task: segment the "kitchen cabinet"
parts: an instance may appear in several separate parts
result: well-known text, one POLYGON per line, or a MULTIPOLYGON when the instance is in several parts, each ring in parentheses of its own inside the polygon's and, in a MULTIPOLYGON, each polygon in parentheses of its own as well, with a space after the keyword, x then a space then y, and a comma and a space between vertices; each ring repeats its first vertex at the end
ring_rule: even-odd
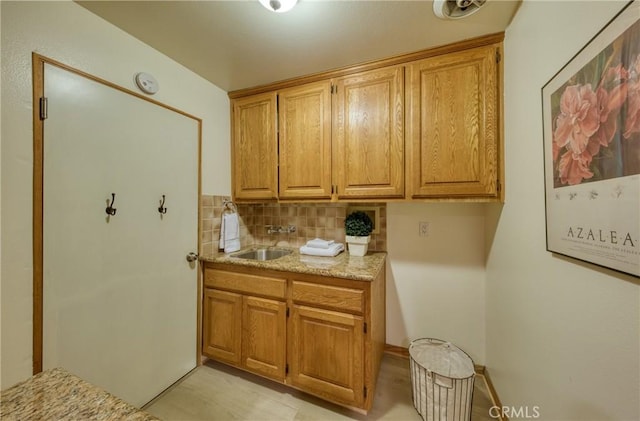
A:
POLYGON ((251 199, 303 199, 330 200, 334 194, 339 199, 372 199, 402 197, 404 192, 404 67, 394 66, 335 79, 321 81, 234 101, 234 192, 236 200, 251 199), (273 135, 271 113, 277 95, 278 133, 273 135), (272 174, 277 174, 277 181, 272 180, 272 174), (277 151, 274 159, 272 149, 277 151), (256 156, 265 157, 259 161, 256 156))
POLYGON ((369 410, 373 402, 378 371, 385 343, 385 270, 380 270, 373 281, 364 281, 302 273, 276 271, 225 263, 207 263, 204 269, 203 355, 213 359, 264 376, 335 403, 348 407, 369 410), (226 310, 216 312, 208 297, 220 295, 227 303, 226 310), (241 350, 239 358, 229 357, 238 353, 228 349, 241 350))
POLYGON ((499 161, 499 115, 498 62, 500 58, 500 45, 490 45, 472 49, 436 56, 408 64, 408 95, 409 99, 408 132, 408 162, 407 181, 411 198, 425 198, 498 197, 500 184, 499 161))
POLYGON ((338 199, 393 198, 400 198, 404 196, 404 66, 395 66, 356 74, 338 79, 336 83, 336 113, 334 119, 335 134, 334 173, 338 199))
POLYGON ((278 93, 279 109, 279 199, 330 199, 332 192, 331 129, 331 99, 332 83, 328 80, 283 90, 278 93))
MULTIPOLYGON (((426 201, 500 201, 504 199, 504 176, 502 144, 502 80, 501 61, 503 32, 431 49, 235 92, 228 94, 234 101, 255 99, 259 94, 278 98, 279 134, 271 135, 272 145, 279 145, 279 158, 266 157, 269 162, 276 162, 277 181, 269 181, 269 186, 254 190, 235 188, 234 193, 238 200, 253 199, 371 201, 404 199, 426 201)), ((245 186, 267 184, 264 178, 250 174, 255 170, 247 162, 245 179, 256 181, 245 186)), ((234 174, 239 173, 238 164, 234 159, 234 174)), ((234 116, 234 134, 239 130, 234 116)), ((271 127, 265 127, 264 133, 271 132, 271 127)))
POLYGON ((291 284, 292 309, 290 343, 290 377, 292 384, 335 401, 355 406, 361 406, 365 396, 364 381, 364 348, 365 322, 362 316, 365 299, 365 289, 298 281, 294 278, 291 284))
POLYGON ((241 360, 242 308, 242 296, 235 293, 207 288, 204 292, 203 317, 205 321, 203 329, 203 354, 234 365, 240 365, 241 360))
POLYGON ((239 367, 260 375, 282 381, 285 376, 286 336, 286 305, 284 301, 284 279, 270 278, 224 271, 208 270, 205 274, 205 285, 203 309, 203 344, 202 351, 205 356, 239 367))
POLYGON ((278 190, 278 162, 277 139, 277 100, 275 92, 233 100, 231 104, 232 108, 232 181, 234 197, 239 200, 255 200, 276 199, 278 190))

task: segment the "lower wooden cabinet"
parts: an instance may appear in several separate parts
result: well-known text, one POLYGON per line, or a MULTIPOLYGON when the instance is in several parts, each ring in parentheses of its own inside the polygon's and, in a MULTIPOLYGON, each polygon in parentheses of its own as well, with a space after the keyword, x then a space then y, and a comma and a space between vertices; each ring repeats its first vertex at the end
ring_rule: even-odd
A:
POLYGON ((283 380, 285 376, 286 356, 286 303, 264 298, 245 296, 243 300, 242 327, 242 366, 252 372, 276 379, 283 380))
POLYGON ((290 341, 290 379, 292 385, 341 403, 360 407, 364 399, 364 325, 362 317, 349 314, 304 306, 293 305, 290 323, 291 328, 290 341))
POLYGON ((241 360, 242 296, 235 293, 211 289, 204 289, 203 317, 206 322, 203 326, 203 353, 209 357, 235 365, 239 365, 241 360))
POLYGON ((385 343, 385 270, 373 281, 358 281, 314 275, 269 271, 225 264, 205 263, 204 276, 205 289, 203 308, 203 354, 210 358, 269 378, 343 406, 368 411, 372 405, 378 371, 385 343))
POLYGON ((286 361, 286 304, 284 300, 285 279, 270 278, 218 270, 205 271, 205 283, 203 309, 203 342, 202 351, 205 356, 255 373, 267 377, 282 381, 285 377, 286 361), (252 296, 249 291, 254 291, 262 297, 252 296))

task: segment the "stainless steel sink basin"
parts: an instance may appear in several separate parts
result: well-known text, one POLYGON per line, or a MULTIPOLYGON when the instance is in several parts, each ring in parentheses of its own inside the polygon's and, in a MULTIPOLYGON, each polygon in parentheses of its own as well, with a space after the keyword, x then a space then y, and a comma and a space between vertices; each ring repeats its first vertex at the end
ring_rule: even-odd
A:
POLYGON ((236 254, 231 257, 237 258, 248 259, 261 261, 272 260, 288 255, 293 252, 289 250, 275 249, 256 249, 258 250, 253 250, 236 254))

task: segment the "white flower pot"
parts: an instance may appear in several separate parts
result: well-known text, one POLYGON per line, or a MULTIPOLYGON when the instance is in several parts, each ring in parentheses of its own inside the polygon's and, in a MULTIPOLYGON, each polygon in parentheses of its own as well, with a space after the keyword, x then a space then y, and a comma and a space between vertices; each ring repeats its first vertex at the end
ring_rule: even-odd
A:
POLYGON ((350 255, 355 256, 365 256, 367 252, 368 248, 368 244, 370 241, 370 236, 363 237, 357 236, 350 236, 346 235, 346 241, 348 244, 348 250, 350 255))

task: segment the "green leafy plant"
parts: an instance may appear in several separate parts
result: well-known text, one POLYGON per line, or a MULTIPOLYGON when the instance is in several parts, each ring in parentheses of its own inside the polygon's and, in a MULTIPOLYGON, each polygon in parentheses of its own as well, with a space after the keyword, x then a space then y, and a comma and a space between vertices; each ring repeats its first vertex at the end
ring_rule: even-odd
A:
POLYGON ((345 220, 345 234, 349 236, 362 236, 364 237, 369 236, 373 228, 373 224, 369 216, 365 212, 359 211, 355 211, 347 216, 345 220))

